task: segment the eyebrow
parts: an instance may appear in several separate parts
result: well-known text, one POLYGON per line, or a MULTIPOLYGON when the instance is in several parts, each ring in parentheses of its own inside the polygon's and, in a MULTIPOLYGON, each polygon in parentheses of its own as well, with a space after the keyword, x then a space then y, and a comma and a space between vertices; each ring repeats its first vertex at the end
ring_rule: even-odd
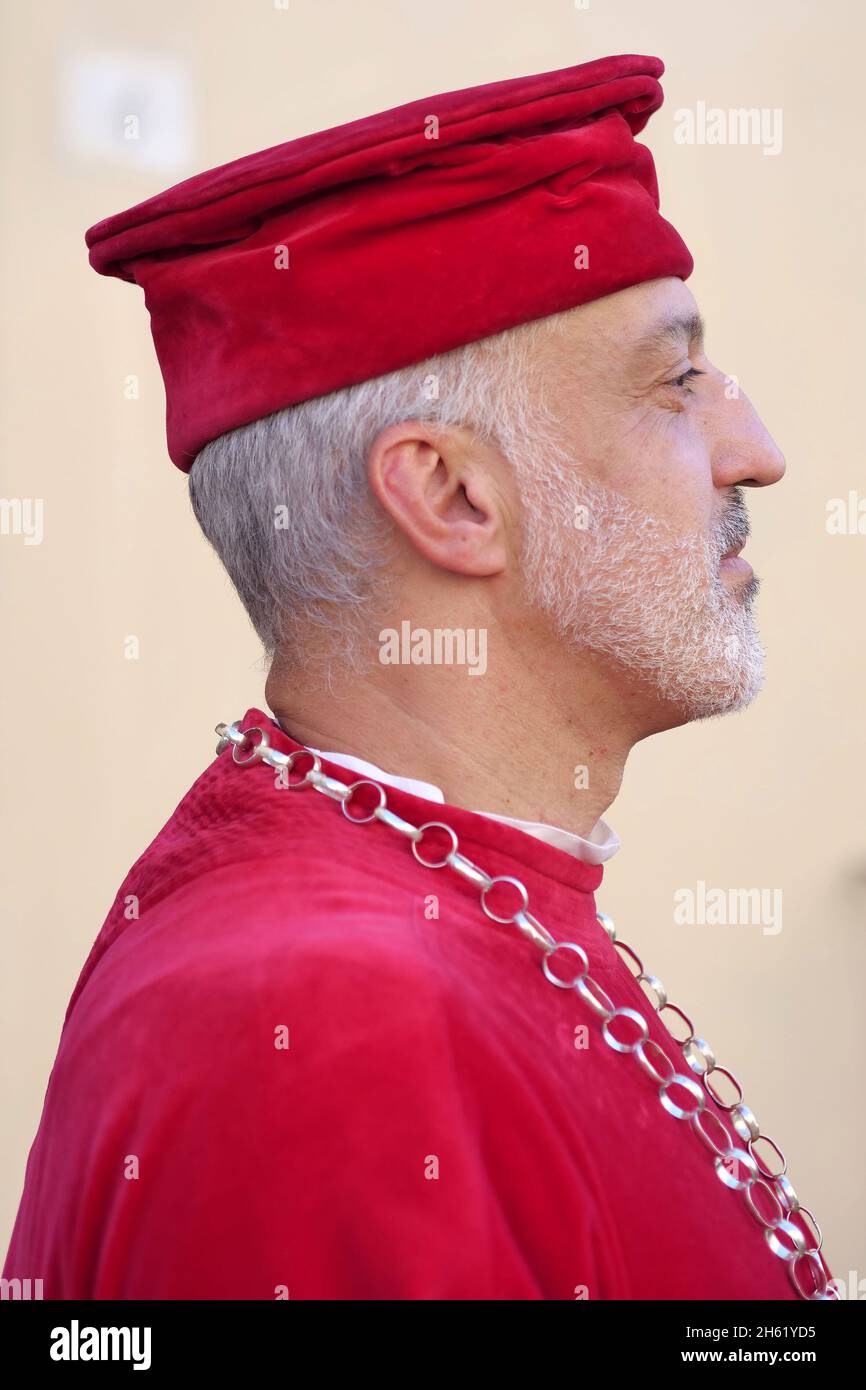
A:
POLYGON ((706 329, 702 316, 696 312, 670 316, 663 319, 637 341, 633 348, 631 355, 637 359, 653 352, 672 347, 684 341, 702 345, 706 329))

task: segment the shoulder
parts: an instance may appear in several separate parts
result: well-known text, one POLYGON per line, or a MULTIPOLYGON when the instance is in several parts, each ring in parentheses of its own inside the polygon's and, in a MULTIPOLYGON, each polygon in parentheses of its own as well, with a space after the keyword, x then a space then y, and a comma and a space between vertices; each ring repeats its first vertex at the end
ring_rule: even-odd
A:
POLYGON ((121 1034, 170 1036, 175 1054, 199 1058, 202 1030, 211 1032, 210 1049, 260 1058, 263 1045, 279 1052, 286 1039, 296 1061, 324 1065, 332 1051, 357 1046, 364 1038, 366 1065, 373 1066, 379 1048, 424 1041, 428 1052, 437 1036, 450 1037, 449 1020, 472 1015, 460 1002, 471 985, 445 944, 442 924, 425 919, 425 899, 416 890, 359 872, 353 864, 313 854, 300 872, 289 856, 253 858, 220 865, 176 884, 153 902, 147 892, 136 898, 133 918, 117 922, 92 965, 68 1022, 73 1032, 111 1027, 121 1034))
POLYGON ((77 1003, 64 1044, 66 1104, 90 1113, 89 1148, 97 1134, 111 1162, 122 1132, 123 1151, 139 1155, 144 1206, 132 1225, 128 1267, 144 1296, 196 1296, 255 1297, 283 1283, 300 1297, 403 1297, 538 1296, 525 1252, 537 1241, 537 1171, 550 1168, 550 1222, 544 1214, 537 1263, 545 1270, 568 1159, 544 1112, 541 1085, 514 1063, 515 1040, 503 1016, 503 1000, 486 986, 490 958, 454 924, 419 920, 412 895, 399 887, 375 890, 357 875, 332 872, 330 891, 313 891, 306 872, 295 890, 268 860, 237 874, 227 865, 165 898, 125 930, 105 952, 77 1003), (165 1240, 173 1251, 170 1271, 165 1263, 165 1240))

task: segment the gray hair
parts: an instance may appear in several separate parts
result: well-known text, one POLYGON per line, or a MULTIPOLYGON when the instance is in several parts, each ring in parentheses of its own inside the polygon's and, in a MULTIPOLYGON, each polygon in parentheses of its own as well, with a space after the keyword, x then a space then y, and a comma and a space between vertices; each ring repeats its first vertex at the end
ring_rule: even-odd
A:
POLYGON ((361 631, 387 587, 393 525, 370 491, 366 470, 368 453, 379 432, 393 424, 410 419, 469 428, 482 440, 495 442, 515 466, 549 419, 544 412, 536 346, 540 336, 561 330, 562 314, 517 327, 380 377, 284 409, 218 437, 200 450, 189 476, 190 499, 197 520, 226 569, 270 658, 278 651, 292 662, 304 663, 306 650, 326 634, 328 652, 358 666, 361 631))

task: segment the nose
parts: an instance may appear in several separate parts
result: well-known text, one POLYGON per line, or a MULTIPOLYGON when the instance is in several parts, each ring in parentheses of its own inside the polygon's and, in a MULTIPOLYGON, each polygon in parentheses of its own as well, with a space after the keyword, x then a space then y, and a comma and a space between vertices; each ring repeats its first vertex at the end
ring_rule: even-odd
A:
POLYGON ((769 433, 749 400, 741 394, 737 400, 726 400, 720 407, 717 415, 719 430, 712 453, 715 486, 765 487, 776 483, 783 477, 785 470, 784 456, 769 433))

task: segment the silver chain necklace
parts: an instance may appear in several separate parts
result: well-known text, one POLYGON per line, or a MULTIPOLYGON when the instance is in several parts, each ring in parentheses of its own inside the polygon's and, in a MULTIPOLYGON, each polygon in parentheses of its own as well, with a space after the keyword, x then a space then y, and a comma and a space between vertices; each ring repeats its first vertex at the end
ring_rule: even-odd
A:
POLYGON ((670 1002, 660 979, 646 971, 637 953, 618 937, 612 920, 601 911, 595 916, 642 989, 681 1052, 691 1075, 677 1072, 666 1053, 649 1036, 647 1021, 637 1009, 615 1005, 607 993, 590 975, 588 954, 576 943, 556 940, 529 910, 528 889, 514 876, 491 876, 459 851, 456 831, 440 821, 415 826, 388 809, 385 787, 370 778, 347 784, 322 772, 320 756, 303 746, 288 754, 271 747, 267 731, 255 726, 242 733, 238 722, 216 725, 218 755, 231 745, 233 762, 242 767, 262 762, 281 773, 281 785, 291 790, 312 788, 338 802, 345 818, 356 825, 378 821, 409 841, 415 860, 426 869, 450 869, 479 889, 482 911, 495 923, 515 927, 542 952, 542 971, 552 986, 573 990, 601 1023, 603 1039, 615 1052, 632 1057, 657 1089, 660 1103, 669 1114, 686 1122, 713 1157, 716 1174, 730 1190, 742 1193, 748 1210, 762 1229, 770 1252, 784 1262, 798 1297, 813 1301, 836 1301, 839 1295, 828 1279, 820 1253, 824 1238, 812 1213, 801 1205, 787 1174, 787 1161, 775 1141, 762 1134, 754 1114, 744 1102, 742 1087, 730 1070, 717 1064, 711 1046, 695 1033, 690 1019, 678 1005, 670 1002), (508 916, 493 912, 487 896, 498 885, 507 885, 517 896, 518 909, 508 916), (425 857, 421 847, 427 832, 444 833, 451 849, 435 857, 425 857), (370 787, 378 800, 371 810, 353 814, 349 809, 356 792, 370 787), (736 1146, 715 1111, 707 1106, 707 1096, 728 1118, 743 1147, 736 1146), (737 1098, 726 1102, 713 1084, 712 1077, 725 1077, 737 1098), (799 1213, 815 1231, 811 1245, 792 1217, 799 1213), (759 1143, 773 1150, 779 1162, 769 1165, 756 1149, 759 1143), (613 1031, 616 1020, 625 1020, 633 1036, 624 1038, 613 1031), (674 1085, 690 1099, 681 1104, 668 1093, 674 1085), (687 1035, 678 1038, 666 1015, 671 1015, 687 1035), (298 772, 297 763, 308 758, 307 771, 298 772))

